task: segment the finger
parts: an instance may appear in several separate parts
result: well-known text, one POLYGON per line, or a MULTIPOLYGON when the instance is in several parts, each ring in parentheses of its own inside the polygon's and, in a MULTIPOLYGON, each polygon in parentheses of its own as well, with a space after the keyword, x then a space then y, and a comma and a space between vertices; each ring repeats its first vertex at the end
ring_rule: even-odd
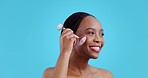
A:
POLYGON ((79 38, 79 36, 75 35, 76 38, 79 38))
MULTIPOLYGON (((63 30, 62 35, 70 31, 74 32, 70 29, 68 28, 63 28, 63 30)), ((75 34, 76 38, 80 38, 76 35, 75 34)))
POLYGON ((71 41, 72 39, 74 46, 77 42, 76 41, 76 38, 71 38, 71 41))
POLYGON ((66 33, 62 34, 62 37, 68 36, 73 34, 73 31, 72 30, 68 30, 66 33))
POLYGON ((76 40, 78 40, 74 37, 70 37, 70 39, 73 43, 75 45, 76 44, 76 40))
POLYGON ((78 44, 77 43, 77 39, 74 40, 74 45, 78 44))
POLYGON ((70 39, 71 38, 75 38, 76 40, 77 36, 76 38, 75 34, 72 33, 66 36, 66 38, 70 39))
POLYGON ((77 43, 77 39, 76 35, 72 33, 73 34, 70 34, 64 37, 67 38, 65 39, 72 41, 74 45, 77 43))
POLYGON ((76 35, 72 33, 71 35, 74 39, 75 38, 79 39, 80 38, 76 35))
POLYGON ((65 29, 64 29, 61 35, 65 34, 66 33, 72 29, 67 28, 65 29))
POLYGON ((69 35, 74 35, 75 38, 80 38, 78 36, 74 34, 72 30, 70 32, 70 29, 67 33, 63 34, 63 37, 69 35))

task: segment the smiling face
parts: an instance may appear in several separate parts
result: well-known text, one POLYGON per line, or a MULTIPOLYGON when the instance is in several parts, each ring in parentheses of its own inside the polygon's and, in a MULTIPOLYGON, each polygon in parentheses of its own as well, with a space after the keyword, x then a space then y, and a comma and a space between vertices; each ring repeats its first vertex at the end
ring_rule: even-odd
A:
POLYGON ((84 44, 82 45, 76 45, 75 49, 76 49, 79 55, 84 56, 87 58, 94 58, 94 59, 98 58, 98 56, 100 52, 100 51, 104 44, 104 40, 103 35, 104 35, 103 30, 101 25, 97 19, 91 16, 88 16, 84 18, 80 24, 78 30, 77 28, 76 35, 78 35, 80 37, 84 37, 85 35, 86 39, 86 40, 84 44))

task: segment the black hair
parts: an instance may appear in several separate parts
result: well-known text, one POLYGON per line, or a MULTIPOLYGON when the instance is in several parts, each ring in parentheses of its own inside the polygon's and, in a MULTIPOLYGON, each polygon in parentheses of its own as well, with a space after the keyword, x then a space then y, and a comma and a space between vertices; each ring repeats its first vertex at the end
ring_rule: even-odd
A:
MULTIPOLYGON (((82 20, 87 16, 93 16, 94 18, 94 16, 85 12, 78 12, 74 13, 67 18, 64 23, 63 27, 66 28, 71 28, 69 29, 73 30, 74 34, 76 34, 76 32, 82 20)), ((61 31, 61 35, 62 33, 64 31, 61 31)))

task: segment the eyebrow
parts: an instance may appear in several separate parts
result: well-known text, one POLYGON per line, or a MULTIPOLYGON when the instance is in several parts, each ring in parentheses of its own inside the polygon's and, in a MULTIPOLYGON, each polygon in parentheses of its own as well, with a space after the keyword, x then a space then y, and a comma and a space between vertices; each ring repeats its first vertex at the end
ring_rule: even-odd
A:
MULTIPOLYGON (((97 30, 94 28, 89 28, 85 29, 85 31, 89 30, 89 29, 93 30, 97 30)), ((103 29, 100 29, 100 31, 103 31, 103 29)))

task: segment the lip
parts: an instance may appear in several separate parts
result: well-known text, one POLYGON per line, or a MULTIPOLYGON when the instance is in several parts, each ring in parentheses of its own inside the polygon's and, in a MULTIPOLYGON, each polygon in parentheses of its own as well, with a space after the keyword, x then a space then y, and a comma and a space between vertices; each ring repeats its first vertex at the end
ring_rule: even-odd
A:
POLYGON ((100 46, 102 45, 93 45, 89 46, 90 49, 98 53, 99 53, 102 47, 100 46), (99 50, 95 50, 91 47, 99 47, 99 50))

